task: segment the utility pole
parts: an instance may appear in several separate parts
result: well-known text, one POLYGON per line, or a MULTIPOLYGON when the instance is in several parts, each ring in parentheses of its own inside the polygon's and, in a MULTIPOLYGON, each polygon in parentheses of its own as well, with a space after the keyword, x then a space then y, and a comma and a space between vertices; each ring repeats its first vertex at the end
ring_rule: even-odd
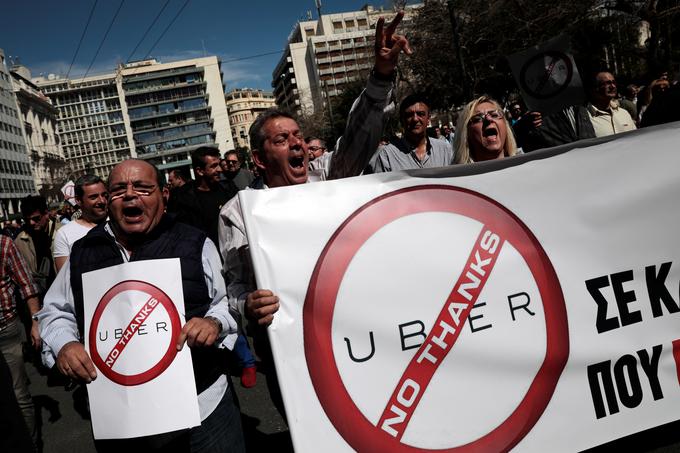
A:
POLYGON ((470 100, 472 96, 470 91, 469 80, 467 76, 460 43, 460 38, 458 32, 458 27, 457 20, 454 8, 453 0, 447 0, 447 6, 452 29, 453 41, 457 59, 459 64, 459 69, 461 74, 463 95, 465 100, 470 100))

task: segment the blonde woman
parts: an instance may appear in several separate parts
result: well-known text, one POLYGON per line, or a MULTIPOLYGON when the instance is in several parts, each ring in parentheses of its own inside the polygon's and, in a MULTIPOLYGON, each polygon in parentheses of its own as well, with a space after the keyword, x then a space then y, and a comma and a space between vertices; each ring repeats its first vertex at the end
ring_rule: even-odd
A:
POLYGON ((487 160, 497 159, 517 154, 517 145, 510 125, 500 105, 492 98, 488 96, 481 96, 467 104, 459 116, 454 142, 455 164, 465 164, 487 160))

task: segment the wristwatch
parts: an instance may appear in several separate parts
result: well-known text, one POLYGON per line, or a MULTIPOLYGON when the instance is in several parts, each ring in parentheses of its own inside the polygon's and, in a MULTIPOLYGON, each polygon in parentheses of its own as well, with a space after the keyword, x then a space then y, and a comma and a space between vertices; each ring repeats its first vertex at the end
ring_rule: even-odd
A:
POLYGON ((221 333, 223 329, 223 327, 221 321, 215 317, 211 316, 206 316, 205 319, 213 322, 217 325, 218 329, 218 333, 221 333))

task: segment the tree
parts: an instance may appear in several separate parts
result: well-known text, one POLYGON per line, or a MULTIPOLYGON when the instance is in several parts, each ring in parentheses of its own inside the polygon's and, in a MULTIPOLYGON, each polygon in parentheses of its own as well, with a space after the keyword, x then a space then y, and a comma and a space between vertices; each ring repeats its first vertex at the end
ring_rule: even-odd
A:
POLYGON ((434 108, 449 108, 467 101, 473 95, 487 93, 501 100, 510 92, 516 89, 506 57, 564 33, 571 36, 575 57, 584 71, 607 64, 622 80, 668 67, 672 61, 678 61, 678 52, 672 48, 672 42, 680 38, 679 31, 671 26, 680 16, 680 0, 647 0, 643 1, 623 0, 489 0, 485 2, 427 0, 415 16, 409 38, 415 53, 411 58, 405 60, 404 67, 410 89, 425 92, 433 101, 434 108), (453 31, 447 5, 453 9, 464 69, 458 60, 453 31), (650 40, 640 43, 640 32, 649 26, 650 40), (464 88, 467 84, 470 88, 468 94, 464 88))

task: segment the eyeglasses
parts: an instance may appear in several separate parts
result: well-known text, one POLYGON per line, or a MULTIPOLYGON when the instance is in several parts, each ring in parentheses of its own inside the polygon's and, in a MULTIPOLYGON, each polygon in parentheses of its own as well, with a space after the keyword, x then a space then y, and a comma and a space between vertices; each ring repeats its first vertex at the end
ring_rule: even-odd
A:
POLYGON ((109 201, 111 202, 126 195, 128 187, 132 186, 132 191, 139 196, 150 196, 155 190, 159 186, 140 183, 128 183, 123 185, 118 185, 112 188, 109 195, 109 201))
POLYGON ((326 148, 325 147, 315 146, 310 146, 309 145, 308 150, 314 152, 321 150, 326 150, 326 148))
POLYGON ((28 220, 33 222, 36 223, 40 222, 42 220, 43 216, 44 215, 34 215, 36 216, 29 217, 28 220))
POLYGON ((488 117, 489 118, 495 120, 499 120, 503 118, 503 112, 497 109, 479 113, 472 116, 469 121, 469 124, 478 124, 488 117))
POLYGON ((225 160, 227 166, 228 165, 238 165, 239 163, 239 161, 237 160, 225 160))

